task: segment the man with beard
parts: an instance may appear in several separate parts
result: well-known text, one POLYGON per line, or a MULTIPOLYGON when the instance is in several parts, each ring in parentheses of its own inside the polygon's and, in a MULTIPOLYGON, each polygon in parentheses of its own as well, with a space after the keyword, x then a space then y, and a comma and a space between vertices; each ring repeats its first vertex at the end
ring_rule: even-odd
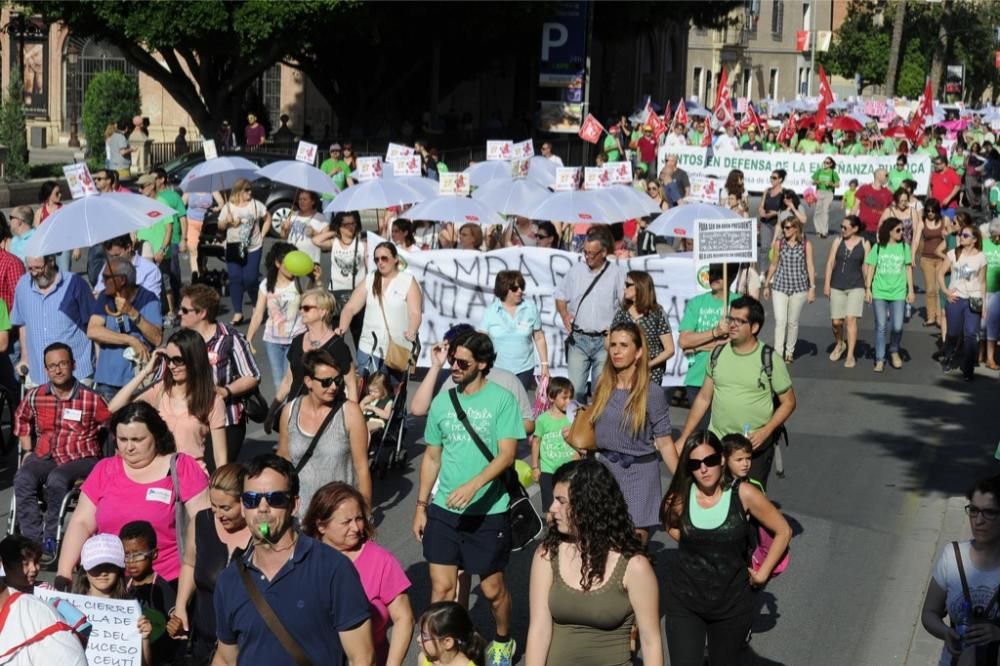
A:
POLYGON ((71 348, 75 362, 74 377, 87 385, 91 385, 94 372, 94 350, 87 333, 88 324, 95 307, 94 297, 85 280, 73 273, 62 274, 57 267, 55 254, 44 257, 26 257, 27 272, 19 281, 15 290, 11 319, 12 326, 18 326, 21 355, 16 371, 26 376, 26 384, 29 388, 45 382, 43 351, 54 342, 63 342, 71 348))
POLYGON ((252 534, 252 546, 219 575, 214 592, 214 602, 219 642, 213 665, 298 663, 372 665, 374 660, 369 604, 356 569, 347 557, 335 550, 297 531, 293 519, 300 511, 298 475, 290 462, 273 454, 262 454, 246 464, 242 496, 243 514, 252 534), (272 629, 278 622, 286 630, 275 633, 272 629), (296 658, 288 648, 298 649, 301 658, 296 658), (261 610, 277 620, 265 620, 261 610))

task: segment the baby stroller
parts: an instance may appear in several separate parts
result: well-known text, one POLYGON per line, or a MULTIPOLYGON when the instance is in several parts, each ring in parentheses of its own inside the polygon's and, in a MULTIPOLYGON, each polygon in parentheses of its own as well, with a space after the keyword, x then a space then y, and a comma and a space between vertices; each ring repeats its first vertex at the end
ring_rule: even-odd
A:
POLYGON ((400 382, 396 387, 390 416, 383 428, 372 433, 369 445, 369 467, 374 477, 382 479, 390 469, 405 467, 408 457, 408 452, 405 446, 407 386, 407 382, 400 382))

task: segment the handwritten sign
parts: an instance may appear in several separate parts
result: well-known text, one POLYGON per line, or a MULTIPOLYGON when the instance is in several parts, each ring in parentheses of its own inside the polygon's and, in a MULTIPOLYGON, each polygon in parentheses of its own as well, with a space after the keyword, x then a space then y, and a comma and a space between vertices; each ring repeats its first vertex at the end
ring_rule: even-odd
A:
POLYGON ((610 185, 608 173, 606 167, 584 167, 584 190, 595 190, 602 189, 610 185))
POLYGON ((299 140, 295 160, 300 161, 314 166, 318 148, 317 144, 299 140))
POLYGON ((632 167, 631 162, 610 162, 603 165, 608 174, 609 182, 613 184, 631 184, 633 179, 632 174, 632 167))
POLYGON ((444 195, 448 195, 467 196, 470 191, 470 184, 468 176, 461 172, 447 172, 439 174, 439 194, 444 195))
POLYGON ((513 144, 512 149, 513 155, 513 159, 518 160, 525 160, 529 159, 535 155, 533 147, 533 141, 530 139, 513 144))
POLYGON ((709 263, 753 263, 757 261, 757 224, 755 219, 746 218, 742 219, 699 219, 694 221, 694 265, 699 266, 709 263))
POLYGON ((62 167, 73 199, 81 198, 98 193, 96 186, 92 178, 86 163, 76 163, 62 167))
POLYGON ((202 145, 204 156, 206 160, 214 159, 218 157, 217 147, 214 139, 208 139, 204 140, 202 145))
POLYGON ((413 154, 408 156, 400 157, 389 160, 393 170, 393 175, 398 177, 403 176, 421 176, 422 160, 420 155, 413 154))
POLYGON ((135 600, 116 600, 73 594, 35 587, 34 595, 43 601, 58 600, 65 600, 86 615, 93 628, 86 649, 87 664, 114 664, 118 666, 142 666, 142 640, 136 625, 141 615, 140 603, 135 600))
POLYGON ((514 159, 511 163, 511 174, 512 178, 522 178, 527 177, 530 167, 530 158, 526 158, 524 159, 514 159))
POLYGON ((412 156, 415 154, 415 149, 405 145, 393 143, 390 142, 388 145, 385 158, 385 163, 392 163, 400 159, 412 156))
POLYGON ((374 157, 359 157, 357 160, 357 181, 362 182, 368 181, 382 177, 382 159, 376 156, 374 157))
POLYGON ((503 160, 509 160, 512 158, 513 148, 512 142, 508 140, 491 140, 487 141, 486 158, 487 161, 503 160))
POLYGON ((581 169, 578 167, 557 167, 555 175, 555 181, 553 187, 554 191, 570 191, 578 189, 582 178, 581 169))

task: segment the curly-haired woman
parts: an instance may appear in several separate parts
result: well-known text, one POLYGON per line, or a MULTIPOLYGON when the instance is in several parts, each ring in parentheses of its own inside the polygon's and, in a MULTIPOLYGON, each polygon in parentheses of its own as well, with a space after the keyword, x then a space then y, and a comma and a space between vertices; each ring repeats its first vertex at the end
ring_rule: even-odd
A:
POLYGON ((555 471, 551 512, 553 518, 543 543, 533 557, 530 581, 530 620, 525 665, 564 664, 606 666, 631 664, 630 637, 633 625, 637 627, 643 663, 650 666, 664 664, 661 632, 659 628, 658 587, 654 571, 633 525, 622 493, 610 471, 592 458, 567 463, 555 471))
POLYGON ((679 544, 679 555, 667 578, 666 599, 666 632, 671 666, 703 666, 707 633, 710 666, 737 664, 743 643, 751 624, 753 609, 751 588, 763 586, 788 546, 792 533, 787 521, 759 489, 751 483, 728 484, 724 479, 725 460, 721 441, 711 432, 700 431, 688 438, 682 448, 671 485, 661 506, 661 518, 667 531, 679 544), (776 536, 767 556, 756 571, 751 571, 747 548, 750 526, 746 518, 748 513, 776 536))

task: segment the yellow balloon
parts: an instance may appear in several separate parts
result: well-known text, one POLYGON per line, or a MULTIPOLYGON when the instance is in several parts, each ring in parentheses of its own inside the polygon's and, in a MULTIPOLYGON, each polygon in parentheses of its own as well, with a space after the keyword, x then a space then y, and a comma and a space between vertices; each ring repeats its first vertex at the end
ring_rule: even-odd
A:
POLYGON ((300 277, 310 275, 313 271, 314 264, 312 258, 304 252, 296 250, 287 254, 284 259, 283 264, 286 269, 295 276, 300 277))
POLYGON ((528 488, 533 482, 531 466, 528 463, 519 459, 515 461, 515 471, 519 481, 524 488, 528 488))

